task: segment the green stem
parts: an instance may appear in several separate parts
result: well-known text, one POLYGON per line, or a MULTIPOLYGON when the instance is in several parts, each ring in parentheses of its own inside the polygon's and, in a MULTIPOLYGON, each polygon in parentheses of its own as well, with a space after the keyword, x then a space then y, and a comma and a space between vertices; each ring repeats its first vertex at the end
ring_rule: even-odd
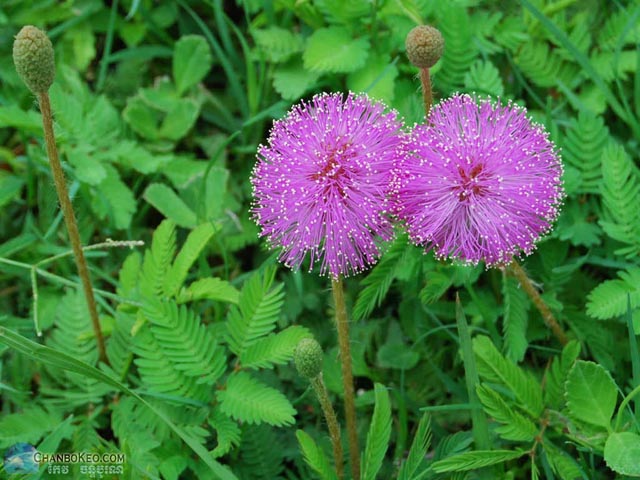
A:
MULTIPOLYGON (((45 270, 38 268, 34 265, 16 261, 0 257, 0 264, 4 264, 23 269, 35 271, 34 272, 39 276, 47 279, 59 284, 75 288, 79 288, 79 283, 68 279, 64 277, 53 274, 45 270)), ((110 299, 119 303, 140 307, 142 307, 142 303, 137 301, 125 298, 111 292, 105 291, 106 290, 95 289, 94 292, 102 297, 110 299)))
POLYGON ((624 398, 619 407, 615 425, 614 430, 615 432, 619 431, 620 426, 623 412, 629 403, 636 395, 640 393, 640 385, 638 385, 624 398))
POLYGON ((548 306, 541 297, 534 285, 524 270, 515 259, 507 267, 509 271, 519 282, 523 289, 531 299, 536 307, 539 311, 545 323, 563 346, 568 343, 568 337, 558 322, 548 306))
POLYGON ((67 228, 78 271, 82 284, 97 344, 100 361, 107 363, 106 351, 103 337, 99 322, 95 299, 85 257, 82 248, 74 211, 70 200, 64 175, 58 156, 55 140, 50 101, 48 92, 38 93, 38 98, 43 120, 44 135, 46 147, 59 200, 67 228))
POLYGON ((472 347, 472 343, 469 329, 459 297, 456 291, 456 320, 465 373, 465 381, 470 404, 479 407, 471 409, 473 437, 478 450, 487 450, 491 448, 487 419, 482 409, 476 392, 476 388, 479 383, 479 379, 472 347))
POLYGON ((332 287, 336 313, 336 325, 338 336, 343 381, 345 409, 345 417, 348 436, 352 478, 356 480, 360 479, 360 462, 356 420, 354 387, 352 371, 352 362, 350 350, 348 322, 342 279, 332 279, 332 287))
POLYGON ((111 6, 111 10, 110 14, 103 55, 100 64, 98 75, 98 79, 96 84, 96 88, 99 92, 103 89, 106 78, 107 71, 110 61, 110 57, 112 49, 115 26, 119 0, 114 0, 111 6))
POLYGON ((310 380, 312 386, 320 403, 328 428, 333 449, 336 472, 339 479, 342 479, 344 475, 343 462, 343 453, 341 441, 340 428, 337 417, 332 405, 325 385, 321 374, 310 380))
MULTIPOLYGON (((474 440, 477 450, 490 450, 491 444, 487 418, 475 390, 480 383, 472 347, 472 343, 469 329, 460 300, 458 292, 456 292, 456 321, 458 329, 459 341, 462 354, 465 376, 466 389, 468 394, 469 402, 473 407, 471 410, 472 430, 474 440)), ((486 467, 478 471, 479 477, 483 479, 495 478, 493 468, 491 467, 486 467)))

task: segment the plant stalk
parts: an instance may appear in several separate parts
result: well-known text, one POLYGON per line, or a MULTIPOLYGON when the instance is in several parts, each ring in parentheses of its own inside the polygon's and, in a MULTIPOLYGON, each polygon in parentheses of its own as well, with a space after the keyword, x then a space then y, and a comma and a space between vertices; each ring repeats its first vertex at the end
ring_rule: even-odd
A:
POLYGON ((344 476, 343 461, 343 453, 341 441, 340 427, 338 422, 337 417, 330 400, 326 387, 322 378, 322 373, 316 377, 310 380, 312 386, 320 403, 328 428, 332 445, 337 477, 341 480, 344 476))
POLYGON ((508 266, 508 270, 519 282, 523 289, 531 299, 538 310, 547 326, 558 340, 564 347, 568 342, 568 337, 560 325, 548 306, 544 301, 533 284, 531 280, 518 262, 514 259, 508 266))
POLYGON ((338 336, 343 381, 345 410, 345 417, 348 436, 352 478, 356 480, 360 478, 360 461, 356 421, 354 387, 352 371, 352 363, 350 350, 348 321, 342 279, 332 279, 332 288, 336 312, 336 325, 338 336))
POLYGON ((99 321, 95 299, 86 261, 81 244, 79 232, 73 208, 69 196, 64 174, 59 159, 54 134, 51 107, 48 92, 40 92, 38 96, 43 122, 45 144, 50 163, 56 189, 68 232, 77 268, 83 288, 96 340, 100 360, 107 363, 106 351, 99 321))
POLYGON ((428 118, 433 101, 433 97, 430 76, 429 68, 420 68, 420 77, 422 89, 423 100, 425 112, 425 118, 428 118))

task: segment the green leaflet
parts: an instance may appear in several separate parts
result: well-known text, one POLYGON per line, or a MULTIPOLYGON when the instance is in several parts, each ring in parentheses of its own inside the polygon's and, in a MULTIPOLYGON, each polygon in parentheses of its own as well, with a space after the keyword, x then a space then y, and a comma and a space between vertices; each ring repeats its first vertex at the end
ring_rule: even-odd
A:
POLYGON ((178 95, 182 95, 185 91, 202 80, 208 72, 212 64, 212 56, 208 45, 204 37, 197 35, 188 35, 182 37, 176 44, 173 59, 173 76, 176 84, 176 88, 178 95))
POLYGON ((501 437, 507 440, 520 441, 532 441, 538 433, 538 428, 531 419, 517 412, 503 399, 501 395, 485 385, 479 385, 477 389, 478 396, 487 414, 503 425, 502 425, 495 430, 501 437))
POLYGON ((476 45, 472 39, 472 32, 469 15, 466 8, 458 4, 450 3, 443 8, 438 10, 439 15, 437 26, 444 37, 446 46, 442 57, 438 63, 440 69, 434 77, 434 83, 446 93, 452 93, 457 89, 464 85, 465 77, 469 69, 476 59, 478 52, 476 45))
POLYGON ((420 466, 424 459, 431 443, 432 438, 431 425, 431 418, 428 413, 425 413, 420 420, 414 439, 411 445, 409 453, 406 459, 403 463, 398 474, 398 480, 408 480, 414 478, 416 471, 420 466))
POLYGON ((380 469, 386 452, 388 448, 391 431, 391 407, 388 393, 385 387, 376 383, 374 387, 375 403, 374 411, 368 433, 364 455, 362 459, 362 467, 361 480, 375 480, 380 469))
POLYGON ((533 417, 538 418, 543 410, 542 391, 539 385, 532 376, 501 355, 487 336, 478 336, 473 341, 473 349, 476 356, 479 376, 486 381, 498 383, 507 387, 514 395, 520 407, 533 417))
POLYGON ((285 364, 291 360, 295 349, 301 339, 310 337, 311 334, 307 328, 300 326, 291 326, 277 333, 272 333, 258 340, 247 348, 239 358, 243 367, 256 369, 261 368, 273 368, 275 364, 285 364))
POLYGON ((336 72, 347 73, 357 70, 365 64, 369 51, 369 41, 365 38, 353 39, 346 29, 339 27, 328 27, 314 32, 308 40, 303 56, 305 69, 316 72, 336 72))
POLYGON ((315 442, 311 436, 301 430, 297 430, 296 435, 301 450, 304 456, 305 461, 319 476, 323 480, 335 480, 337 477, 333 467, 320 447, 315 442))
POLYGON ((504 309, 503 324, 504 349, 507 358, 515 362, 519 362, 523 360, 528 347, 527 333, 528 317, 528 312, 530 307, 530 303, 526 294, 520 287, 518 280, 504 273, 502 286, 504 309))
POLYGON ((217 398, 220 403, 221 411, 234 419, 253 424, 265 423, 278 426, 289 425, 295 421, 293 416, 296 412, 286 397, 278 391, 260 382, 247 373, 239 371, 228 378, 225 389, 217 392, 217 398))
POLYGON ((573 169, 579 172, 579 182, 576 189, 576 193, 599 193, 603 167, 602 154, 610 138, 609 132, 602 117, 594 115, 588 111, 580 111, 577 118, 572 119, 560 140, 563 147, 563 157, 573 169))
POLYGON ((640 181, 633 162, 622 146, 612 142, 604 150, 602 156, 602 172, 603 180, 601 190, 603 201, 608 213, 600 223, 604 230, 610 237, 627 244, 629 246, 616 250, 616 254, 622 255, 632 258, 637 256, 640 251, 640 211, 637 207, 637 199, 640 195, 640 181))
POLYGON ((564 387, 567 376, 574 364, 580 353, 580 343, 574 340, 569 342, 564 348, 561 355, 554 358, 547 373, 545 384, 545 403, 558 410, 564 403, 564 387))
POLYGON ((481 451, 476 451, 466 452, 443 459, 438 461, 433 464, 433 469, 438 473, 450 472, 467 471, 501 463, 521 457, 527 453, 525 450, 518 450, 514 451, 508 450, 481 451))
POLYGON ((607 280, 603 282, 589 293, 587 300, 587 313, 592 317, 603 320, 621 316, 627 311, 627 296, 630 297, 632 310, 640 306, 640 267, 632 267, 625 271, 618 272, 619 279, 607 280))
POLYGON ((606 442, 604 450, 604 457, 607 464, 613 471, 621 474, 635 477, 640 476, 640 464, 638 460, 640 457, 640 435, 632 432, 617 432, 610 435, 606 442))
POLYGON ((571 417, 576 420, 610 430, 611 419, 615 408, 618 394, 618 388, 611 376, 603 367, 593 362, 578 360, 568 374, 566 385, 567 408, 571 417))
POLYGON ((263 275, 255 274, 244 284, 240 295, 239 305, 231 308, 228 318, 227 331, 227 339, 230 348, 237 356, 242 357, 247 349, 259 339, 274 330, 284 301, 283 288, 282 284, 272 287, 275 273, 275 269, 268 269, 263 275))

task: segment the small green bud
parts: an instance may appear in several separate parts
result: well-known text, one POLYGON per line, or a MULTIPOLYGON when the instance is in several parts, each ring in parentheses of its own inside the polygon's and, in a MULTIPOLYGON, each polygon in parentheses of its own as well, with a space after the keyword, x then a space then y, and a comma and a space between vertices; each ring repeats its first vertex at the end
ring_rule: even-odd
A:
POLYGON ((429 68, 433 66, 443 54, 444 46, 444 39, 439 30, 431 26, 425 25, 421 25, 412 29, 407 36, 405 44, 406 48, 407 56, 413 65, 420 68, 429 68))
POLYGON ((47 92, 54 80, 55 76, 55 65, 54 52, 52 44, 46 33, 34 26, 24 26, 16 36, 13 46, 13 57, 17 72, 30 90, 35 94, 47 92))
POLYGON ((294 362, 299 374, 304 377, 310 379, 316 378, 322 372, 323 354, 322 348, 316 340, 311 338, 305 338, 300 341, 297 346, 294 353, 294 362))

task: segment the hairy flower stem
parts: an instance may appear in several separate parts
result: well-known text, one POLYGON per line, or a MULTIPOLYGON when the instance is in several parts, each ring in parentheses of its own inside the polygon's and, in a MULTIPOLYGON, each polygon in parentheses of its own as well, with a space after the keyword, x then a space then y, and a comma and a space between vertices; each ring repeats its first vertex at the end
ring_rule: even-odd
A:
POLYGON ((429 68, 420 68, 420 77, 422 89, 423 100, 425 112, 425 118, 428 118, 433 101, 433 97, 431 83, 429 68))
POLYGON ((540 295, 530 279, 524 270, 515 259, 507 266, 508 271, 517 279, 524 290, 531 299, 536 307, 539 311, 545 323, 551 330, 560 343, 564 346, 569 342, 567 336, 549 308, 540 295))
POLYGON ((343 453, 341 441, 340 428, 337 417, 330 400, 326 387, 322 378, 322 373, 316 377, 310 380, 312 386, 320 403, 328 428, 332 445, 336 471, 338 479, 342 479, 344 475, 343 464, 343 453))
POLYGON ((62 167, 59 160, 54 134, 50 101, 48 91, 37 93, 42 116, 45 142, 56 189, 72 247, 78 272, 82 283, 97 344, 100 361, 107 362, 104 340, 101 330, 98 317, 96 303, 88 270, 81 243, 75 215, 69 196, 62 167))
POLYGON ((348 322, 344 294, 342 279, 338 278, 331 281, 336 312, 336 325, 338 336, 344 392, 345 412, 345 417, 348 436, 351 468, 353 479, 360 479, 360 461, 356 422, 354 387, 352 371, 352 362, 350 350, 348 322))

